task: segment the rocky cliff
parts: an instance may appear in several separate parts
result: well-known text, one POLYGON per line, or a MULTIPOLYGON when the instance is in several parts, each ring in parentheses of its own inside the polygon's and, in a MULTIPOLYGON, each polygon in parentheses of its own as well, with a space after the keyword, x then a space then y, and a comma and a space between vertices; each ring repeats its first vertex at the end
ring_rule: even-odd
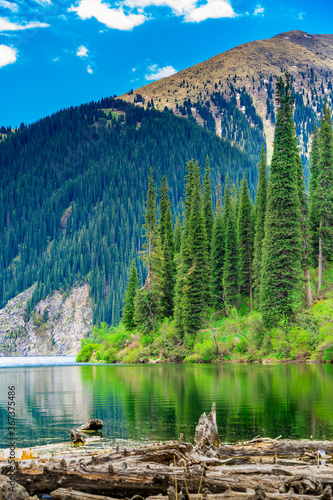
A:
POLYGON ((88 336, 92 327, 92 304, 89 295, 89 288, 87 284, 82 286, 73 288, 69 293, 62 293, 56 292, 39 302, 27 322, 26 317, 27 302, 31 298, 35 286, 31 287, 8 302, 5 308, 0 311, 0 356, 74 355, 78 352, 81 339, 88 336))

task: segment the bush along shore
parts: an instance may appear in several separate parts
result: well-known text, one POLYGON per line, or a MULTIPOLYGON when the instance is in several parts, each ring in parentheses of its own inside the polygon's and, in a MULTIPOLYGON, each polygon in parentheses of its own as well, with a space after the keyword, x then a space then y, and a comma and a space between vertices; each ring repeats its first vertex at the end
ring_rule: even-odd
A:
MULTIPOLYGON (((137 329, 128 332, 123 323, 113 328, 103 323, 98 327, 94 327, 91 337, 82 341, 82 347, 76 359, 79 362, 114 363, 137 363, 172 362, 183 363, 264 362, 318 362, 329 363, 333 362, 333 288, 324 286, 320 295, 314 297, 311 307, 302 311, 292 320, 281 320, 274 328, 266 329, 260 311, 249 311, 245 305, 237 311, 233 309, 228 317, 219 317, 214 313, 204 321, 204 327, 197 332, 193 348, 187 348, 177 334, 175 320, 165 320, 153 334, 144 333, 137 329)), ((330 283, 333 267, 324 272, 324 282, 330 283)))
POLYGON ((293 121, 293 102, 290 74, 284 79, 279 79, 276 92, 277 112, 273 155, 268 176, 265 149, 262 148, 255 205, 251 199, 245 174, 240 186, 231 186, 228 177, 218 183, 214 198, 208 158, 202 184, 199 164, 192 160, 188 163, 185 181, 184 210, 173 225, 167 178, 163 177, 158 207, 156 203, 157 196, 152 169, 148 182, 144 230, 145 243, 141 256, 146 268, 146 279, 141 287, 134 260, 130 270, 121 324, 111 330, 104 323, 94 329, 92 335, 83 342, 77 361, 97 361, 130 363, 151 361, 198 362, 287 360, 332 362, 333 358, 333 263, 333 131, 330 110, 326 102, 319 129, 315 127, 312 143, 308 196, 293 121))
POLYGON ((112 448, 95 449, 84 445, 74 448, 68 443, 63 443, 61 451, 58 444, 24 450, 16 460, 15 484, 13 488, 6 473, 9 467, 6 458, 9 450, 5 450, 0 457, 0 479, 1 497, 5 500, 29 500, 33 494, 35 500, 46 495, 59 500, 107 500, 117 498, 159 500, 182 500, 263 499, 332 499, 333 475, 332 453, 333 445, 331 441, 292 441, 280 440, 281 436, 274 438, 256 437, 249 441, 230 445, 221 442, 218 434, 214 402, 211 412, 200 416, 195 432, 194 445, 183 441, 181 434, 179 440, 143 445, 133 448, 121 448, 117 445, 112 448))

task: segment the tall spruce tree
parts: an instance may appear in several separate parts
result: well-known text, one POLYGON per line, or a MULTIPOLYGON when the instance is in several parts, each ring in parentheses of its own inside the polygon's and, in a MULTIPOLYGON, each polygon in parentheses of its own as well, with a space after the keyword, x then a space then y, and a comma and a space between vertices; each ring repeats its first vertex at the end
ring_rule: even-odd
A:
POLYGON ((190 259, 188 243, 189 222, 190 218, 193 192, 194 188, 195 170, 198 164, 194 160, 190 160, 187 165, 187 174, 185 179, 184 220, 184 228, 182 233, 180 253, 177 257, 176 268, 175 304, 174 311, 175 323, 176 329, 180 336, 184 336, 183 310, 182 301, 184 293, 185 280, 190 264, 190 259))
POLYGON ((316 214, 319 222, 318 233, 318 245, 319 249, 318 256, 318 291, 321 289, 324 257, 329 258, 333 248, 333 155, 333 136, 331 114, 327 101, 325 103, 319 133, 319 152, 318 171, 317 184, 315 193, 316 203, 316 214))
POLYGON ((317 192, 318 176, 319 148, 319 131, 316 123, 315 122, 312 138, 310 161, 309 195, 309 220, 311 235, 311 259, 314 267, 318 267, 318 258, 319 248, 318 244, 319 240, 318 231, 319 226, 318 215, 318 209, 316 195, 317 192))
POLYGON ((211 285, 211 273, 210 260, 212 240, 212 235, 214 219, 214 213, 212 203, 212 188, 211 184, 210 173, 209 158, 207 157, 206 161, 206 165, 204 178, 203 189, 203 196, 202 201, 204 226, 206 238, 207 271, 207 277, 206 284, 207 282, 206 297, 207 302, 210 306, 212 304, 211 285))
POLYGON ((165 317, 171 317, 173 313, 174 301, 175 271, 175 264, 174 259, 175 251, 171 212, 170 208, 171 204, 168 194, 169 189, 167 185, 166 175, 162 180, 162 187, 160 191, 161 196, 159 205, 160 209, 160 215, 159 232, 162 252, 161 273, 161 305, 162 315, 165 317))
POLYGON ((135 300, 137 291, 139 284, 139 280, 135 263, 135 260, 133 259, 129 274, 129 279, 127 289, 125 295, 125 302, 123 312, 123 316, 122 320, 127 330, 132 330, 135 328, 136 324, 134 320, 135 306, 135 300))
POLYGON ((229 176, 227 175, 226 179, 224 199, 224 208, 223 219, 225 239, 225 249, 223 271, 223 299, 227 314, 231 307, 235 306, 238 292, 238 263, 237 240, 236 230, 233 210, 229 187, 229 176))
POLYGON ((146 252, 145 256, 147 261, 148 273, 146 281, 147 288, 150 289, 153 276, 152 270, 153 268, 153 257, 156 244, 157 233, 156 212, 156 195, 155 184, 153 178, 153 171, 151 166, 150 172, 147 195, 146 204, 146 210, 144 216, 145 220, 145 224, 142 226, 145 230, 145 236, 146 242, 145 244, 146 252))
POLYGON ((254 245, 253 272, 253 279, 254 299, 256 304, 259 305, 261 277, 262 259, 262 248, 265 235, 265 221, 267 197, 267 164, 265 147, 263 143, 261 153, 261 157, 259 165, 259 178, 255 201, 254 245))
POLYGON ((186 244, 189 257, 189 266, 185 275, 182 302, 183 316, 182 321, 187 345, 192 347, 195 337, 195 333, 199 330, 202 325, 204 311, 206 306, 207 290, 208 269, 207 260, 207 246, 200 188, 200 169, 196 162, 193 173, 193 190, 191 196, 191 209, 186 238, 186 244))
POLYGON ((145 250, 142 256, 143 261, 148 269, 147 279, 143 287, 137 291, 135 299, 135 306, 134 321, 144 331, 148 332, 152 331, 155 333, 157 325, 156 323, 161 314, 161 285, 162 281, 161 270, 163 261, 161 247, 156 218, 156 195, 155 184, 153 178, 153 172, 151 167, 150 172, 146 202, 146 208, 144 216, 145 220, 143 227, 145 230, 145 237, 146 241, 144 245, 145 250))
POLYGON ((298 186, 300 203, 301 217, 302 250, 302 260, 301 265, 304 275, 304 282, 306 293, 307 306, 310 307, 312 303, 312 295, 310 277, 309 268, 310 260, 309 256, 311 251, 311 239, 309 223, 309 209, 308 198, 305 187, 305 179, 303 165, 296 144, 296 157, 298 172, 298 186))
POLYGON ((176 254, 180 253, 182 237, 182 231, 181 216, 179 213, 176 219, 175 230, 175 235, 174 239, 175 243, 175 254, 176 254))
POLYGON ((210 173, 209 159, 207 156, 203 188, 203 210, 204 224, 206 233, 207 241, 207 251, 209 256, 211 252, 212 233, 214 220, 214 215, 212 203, 212 188, 211 184, 210 173))
POLYGON ((253 233, 252 206, 245 174, 245 172, 241 184, 240 203, 238 213, 238 257, 239 279, 239 285, 240 293, 250 299, 250 308, 253 309, 252 290, 252 280, 253 242, 253 233))
POLYGON ((295 143, 296 139, 293 121, 293 106, 294 100, 291 94, 291 84, 290 75, 286 73, 286 83, 281 77, 278 81, 276 90, 278 107, 275 131, 273 155, 270 169, 265 226, 265 235, 263 250, 260 298, 261 309, 266 326, 271 326, 284 317, 290 317, 295 309, 295 304, 299 299, 302 246, 301 227, 301 215, 298 182, 298 174, 297 161, 295 153, 295 143))
POLYGON ((216 216, 214 220, 212 236, 211 255, 211 277, 212 303, 213 307, 217 309, 221 308, 223 303, 223 273, 225 249, 225 238, 222 212, 221 193, 221 184, 219 180, 217 191, 217 209, 216 216))

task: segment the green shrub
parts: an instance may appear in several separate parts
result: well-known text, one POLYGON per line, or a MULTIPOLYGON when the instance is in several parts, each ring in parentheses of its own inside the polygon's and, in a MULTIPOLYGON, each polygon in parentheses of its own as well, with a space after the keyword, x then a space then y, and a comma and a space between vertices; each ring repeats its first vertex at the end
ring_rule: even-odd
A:
POLYGON ((89 362, 91 358, 93 351, 98 349, 101 346, 98 344, 86 344, 81 350, 78 354, 76 358, 76 362, 89 362))

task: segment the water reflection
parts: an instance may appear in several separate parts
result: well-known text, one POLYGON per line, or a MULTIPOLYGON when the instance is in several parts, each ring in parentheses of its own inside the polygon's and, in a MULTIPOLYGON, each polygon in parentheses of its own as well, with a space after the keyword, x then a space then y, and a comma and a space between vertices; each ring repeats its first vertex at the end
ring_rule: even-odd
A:
POLYGON ((0 369, 0 447, 5 446, 6 412, 6 394, 8 385, 17 385, 18 432, 21 447, 68 439, 70 430, 92 417, 101 418, 104 422, 104 435, 107 442, 121 439, 126 441, 161 440, 177 438, 182 431, 186 440, 193 440, 196 424, 201 413, 210 410, 212 402, 216 400, 218 425, 221 438, 229 442, 250 438, 256 435, 275 437, 281 434, 284 438, 303 438, 312 435, 318 439, 333 438, 333 365, 327 365, 149 365, 129 365, 115 366, 95 365, 91 366, 77 366, 0 369))

